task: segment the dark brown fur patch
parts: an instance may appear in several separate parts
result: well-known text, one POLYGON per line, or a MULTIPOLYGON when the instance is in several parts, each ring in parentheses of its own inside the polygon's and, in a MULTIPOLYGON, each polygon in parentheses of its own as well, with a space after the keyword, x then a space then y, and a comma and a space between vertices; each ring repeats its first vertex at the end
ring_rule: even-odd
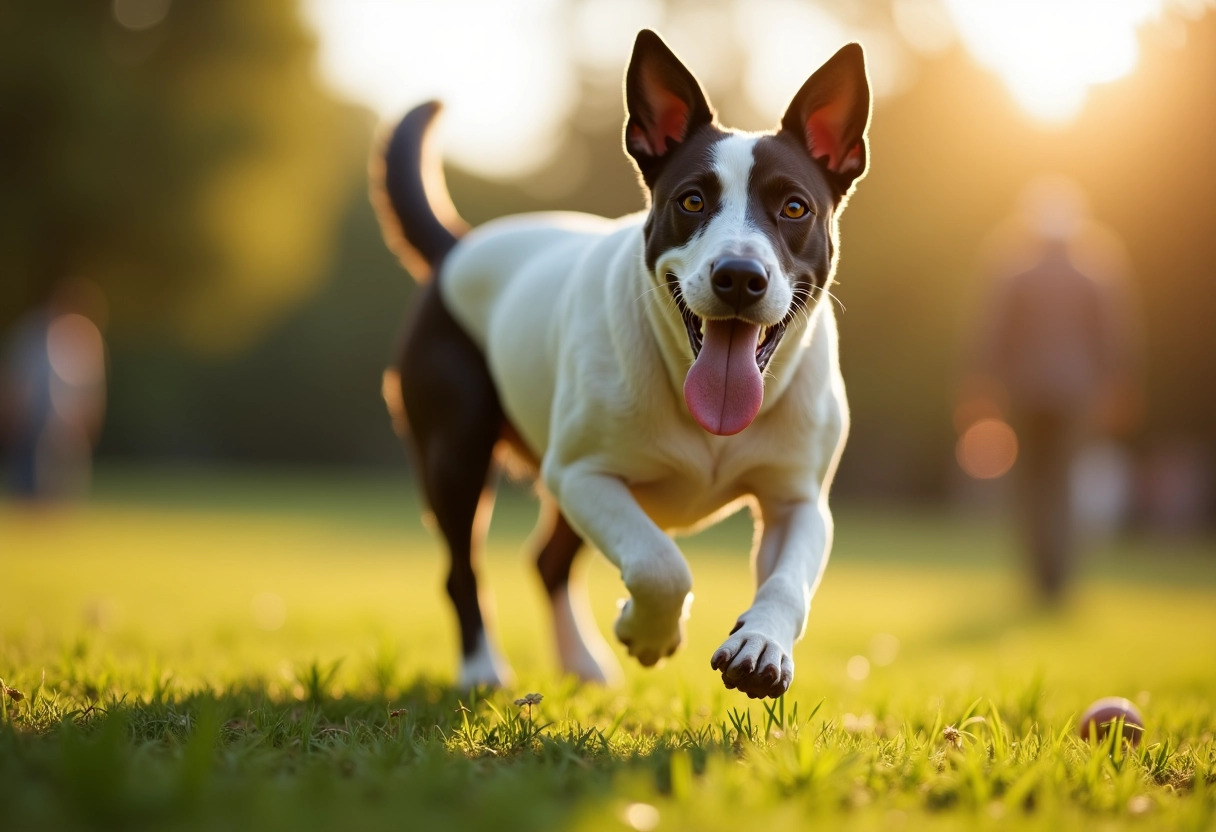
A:
POLYGON ((645 241, 645 260, 648 271, 653 272, 657 260, 663 253, 683 246, 710 222, 720 204, 721 185, 714 167, 714 146, 729 134, 714 125, 709 125, 697 131, 674 151, 655 181, 651 193, 651 207, 644 227, 645 241), (690 213, 681 208, 680 201, 685 194, 694 190, 704 198, 705 208, 701 213, 690 213))
POLYGON ((748 184, 749 197, 748 220, 771 239, 782 269, 791 281, 796 294, 803 294, 825 287, 831 269, 832 247, 832 219, 837 203, 836 192, 827 180, 821 168, 809 155, 798 138, 785 131, 773 135, 761 137, 753 147, 753 161, 748 184), (788 220, 782 214, 783 205, 791 198, 807 201, 814 214, 799 220, 788 220))

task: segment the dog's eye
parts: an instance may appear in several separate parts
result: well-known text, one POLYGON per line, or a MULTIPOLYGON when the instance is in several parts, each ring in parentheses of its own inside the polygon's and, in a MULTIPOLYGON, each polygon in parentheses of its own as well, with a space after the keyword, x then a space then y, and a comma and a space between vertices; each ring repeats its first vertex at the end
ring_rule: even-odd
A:
POLYGON ((699 194, 693 193, 689 193, 682 198, 680 203, 683 209, 691 213, 700 213, 704 207, 704 203, 703 199, 699 194))
POLYGON ((808 212, 808 206, 802 200, 796 199, 789 199, 783 207, 782 213, 786 218, 795 219, 802 219, 808 212))

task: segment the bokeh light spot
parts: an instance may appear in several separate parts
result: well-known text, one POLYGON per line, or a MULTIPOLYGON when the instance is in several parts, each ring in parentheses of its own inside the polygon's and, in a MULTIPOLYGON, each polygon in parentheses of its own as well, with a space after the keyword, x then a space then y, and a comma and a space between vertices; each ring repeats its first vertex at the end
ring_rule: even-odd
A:
POLYGON ((171 5, 171 0, 113 0, 112 12, 115 19, 121 26, 132 31, 144 31, 152 28, 163 22, 167 16, 171 5))
POLYGON ((901 647, 899 638, 889 633, 876 633, 871 640, 869 652, 870 659, 873 665, 881 667, 891 665, 895 660, 901 647))
POLYGON ((56 376, 63 382, 72 386, 85 386, 100 383, 104 377, 104 342, 100 331, 94 323, 82 314, 68 313, 54 317, 47 330, 47 350, 49 363, 56 376))
POLYGON ((954 27, 947 12, 938 0, 894 0, 891 8, 893 21, 899 34, 918 52, 925 54, 938 54, 950 47, 954 40, 954 27))
POLYGON ((974 423, 961 435, 956 447, 956 457, 961 468, 970 476, 977 479, 993 479, 1002 476, 1011 469, 1017 459, 1018 445, 1016 434, 1006 422, 997 418, 985 418, 974 423))
POLYGON ((660 818, 659 810, 651 804, 637 802, 627 805, 623 812, 623 819, 628 826, 640 832, 649 832, 658 826, 660 818))

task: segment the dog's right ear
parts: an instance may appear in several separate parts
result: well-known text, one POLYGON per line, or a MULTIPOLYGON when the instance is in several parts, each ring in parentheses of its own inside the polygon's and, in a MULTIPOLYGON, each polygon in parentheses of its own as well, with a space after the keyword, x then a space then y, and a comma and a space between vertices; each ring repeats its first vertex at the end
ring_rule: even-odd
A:
POLYGON ((648 185, 653 187, 655 178, 669 152, 697 129, 713 122, 714 114, 702 90, 694 77, 656 33, 645 29, 638 32, 625 81, 625 93, 628 118, 625 127, 625 146, 648 185))

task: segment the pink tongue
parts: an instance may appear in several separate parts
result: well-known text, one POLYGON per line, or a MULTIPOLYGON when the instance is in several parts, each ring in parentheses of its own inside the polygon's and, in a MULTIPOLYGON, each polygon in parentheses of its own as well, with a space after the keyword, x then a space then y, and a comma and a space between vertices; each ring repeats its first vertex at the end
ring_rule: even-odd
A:
POLYGON ((728 320, 706 320, 702 347, 685 380, 684 395, 690 413, 705 430, 717 435, 730 435, 740 432, 752 422, 761 406, 763 397, 763 382, 755 357, 760 330, 760 326, 736 319, 728 320))

